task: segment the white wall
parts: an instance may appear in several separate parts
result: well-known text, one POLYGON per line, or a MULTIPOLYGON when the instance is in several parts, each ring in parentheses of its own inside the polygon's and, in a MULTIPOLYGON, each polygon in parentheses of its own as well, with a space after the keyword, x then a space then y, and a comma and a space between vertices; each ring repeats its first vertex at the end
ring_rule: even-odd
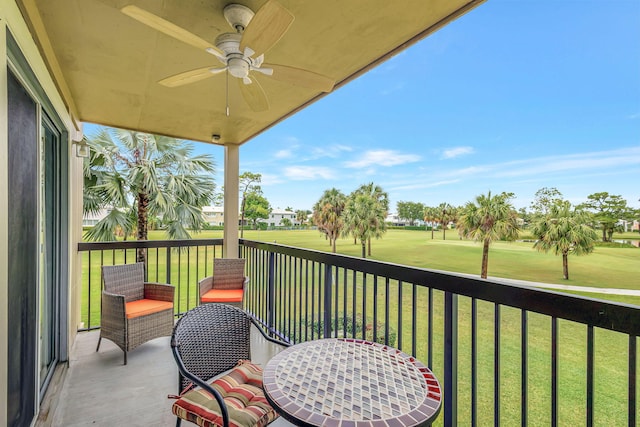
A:
MULTIPOLYGON (((8 361, 7 344, 8 279, 7 275, 8 255, 8 231, 7 227, 9 210, 7 204, 9 188, 6 163, 8 155, 7 102, 7 67, 9 63, 6 48, 6 31, 9 30, 17 42, 22 54, 26 59, 38 82, 46 94, 54 109, 68 131, 74 128, 67 106, 59 94, 18 7, 13 0, 0 0, 0 425, 7 419, 7 371, 8 361)), ((77 244, 81 238, 82 210, 82 160, 72 155, 75 147, 68 140, 68 154, 70 163, 68 192, 69 196, 69 216, 68 220, 69 234, 68 260, 69 282, 60 284, 68 289, 70 315, 62 327, 67 330, 70 344, 74 341, 80 312, 79 284, 81 275, 81 267, 80 258, 77 254, 77 244)))

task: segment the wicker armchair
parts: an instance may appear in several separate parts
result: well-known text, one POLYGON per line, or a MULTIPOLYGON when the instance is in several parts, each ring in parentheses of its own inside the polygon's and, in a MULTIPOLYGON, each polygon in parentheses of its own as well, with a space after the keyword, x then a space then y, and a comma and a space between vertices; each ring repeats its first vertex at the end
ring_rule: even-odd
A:
MULTIPOLYGON (((264 426, 277 418, 277 414, 266 400, 262 386, 262 369, 251 362, 250 335, 251 324, 256 322, 249 314, 236 307, 224 304, 213 303, 201 305, 187 312, 179 319, 174 328, 171 340, 171 348, 179 370, 179 388, 181 392, 172 406, 172 412, 178 417, 176 426, 180 426, 182 418, 201 426, 264 426)), ((267 340, 285 346, 289 345, 267 336, 259 326, 258 329, 267 340)))
POLYGON ((199 303, 221 303, 233 305, 243 309, 243 304, 245 289, 250 279, 244 275, 245 263, 245 259, 240 259, 214 258, 214 263, 213 276, 202 279, 199 283, 199 303))
POLYGON ((146 342, 159 337, 171 335, 174 324, 174 289, 172 285, 144 282, 144 263, 109 266, 102 266, 102 276, 104 283, 101 304, 101 324, 100 335, 96 351, 99 350, 102 337, 111 340, 124 351, 124 364, 127 365, 127 352, 146 342))

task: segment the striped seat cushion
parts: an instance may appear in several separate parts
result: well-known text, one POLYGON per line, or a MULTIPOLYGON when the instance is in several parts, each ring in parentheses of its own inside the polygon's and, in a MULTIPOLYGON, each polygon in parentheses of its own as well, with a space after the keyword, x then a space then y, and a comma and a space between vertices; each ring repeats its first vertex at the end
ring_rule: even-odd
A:
MULTIPOLYGON (((267 402, 262 389, 262 369, 249 362, 243 362, 228 373, 212 382, 213 388, 221 394, 226 405, 230 420, 230 427, 253 426, 261 427, 265 426, 277 418, 277 414, 267 402)), ((201 388, 197 388, 186 393, 173 404, 172 411, 178 417, 194 423, 202 427, 223 426, 223 421, 220 409, 215 398, 201 388)))

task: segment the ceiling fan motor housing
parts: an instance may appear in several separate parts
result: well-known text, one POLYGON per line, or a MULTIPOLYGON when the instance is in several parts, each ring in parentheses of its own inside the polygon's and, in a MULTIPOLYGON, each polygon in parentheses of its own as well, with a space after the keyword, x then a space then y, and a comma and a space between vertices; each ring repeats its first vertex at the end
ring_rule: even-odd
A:
POLYGON ((238 78, 244 78, 248 76, 251 64, 250 59, 246 58, 239 48, 240 41, 243 36, 239 33, 223 33, 218 36, 215 41, 216 47, 222 51, 226 58, 226 64, 231 75, 238 78))
POLYGON ((218 35, 215 41, 215 46, 219 49, 227 56, 230 54, 235 53, 241 54, 239 47, 242 35, 238 33, 223 33, 218 35))

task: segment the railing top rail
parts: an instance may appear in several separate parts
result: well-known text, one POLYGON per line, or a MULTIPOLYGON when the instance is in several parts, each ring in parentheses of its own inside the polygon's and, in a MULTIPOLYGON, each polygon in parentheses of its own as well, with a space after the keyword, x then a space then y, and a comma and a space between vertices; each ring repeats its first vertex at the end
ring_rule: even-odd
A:
MULTIPOLYGON (((408 266, 288 246, 275 243, 260 242, 240 239, 240 243, 244 246, 300 258, 324 264, 400 281, 516 308, 628 334, 640 337, 640 307, 636 306, 558 292, 526 286, 501 282, 493 279, 487 280, 454 273, 408 266)), ((165 248, 222 245, 224 239, 188 239, 186 240, 161 240, 102 242, 82 242, 78 244, 78 251, 89 251, 142 248, 165 248)))
POLYGON ((312 250, 304 249, 273 243, 258 242, 241 239, 241 244, 263 250, 306 259, 312 261, 414 284, 460 295, 474 298, 567 320, 637 336, 640 336, 640 307, 636 306, 563 293, 531 287, 471 277, 459 274, 402 265, 312 250))
POLYGON ((193 239, 171 240, 141 240, 121 241, 99 242, 82 242, 78 243, 78 251, 82 252, 85 251, 104 250, 127 249, 148 248, 185 247, 202 246, 223 245, 223 239, 219 238, 217 239, 193 239))

